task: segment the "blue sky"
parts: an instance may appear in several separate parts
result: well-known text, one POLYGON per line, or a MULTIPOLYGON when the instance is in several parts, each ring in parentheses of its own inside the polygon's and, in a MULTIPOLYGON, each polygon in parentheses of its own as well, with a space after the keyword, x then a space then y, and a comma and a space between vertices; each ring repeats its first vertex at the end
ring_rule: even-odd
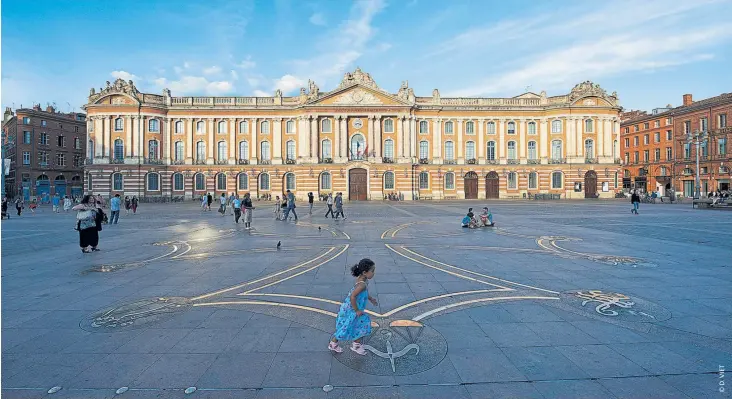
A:
POLYGON ((433 88, 439 88, 442 96, 512 97, 526 91, 546 90, 549 95, 564 94, 581 81, 592 80, 610 92, 617 91, 624 108, 648 110, 668 103, 679 105, 683 93, 692 93, 697 100, 732 90, 732 0, 541 1, 537 0, 494 1, 482 0, 280 0, 242 1, 142 0, 123 1, 61 0, 6 0, 2 2, 2 106, 30 106, 33 102, 54 103, 63 111, 83 105, 91 87, 99 88, 117 76, 133 80, 141 91, 157 93, 169 87, 174 95, 272 95, 277 87, 293 95, 312 78, 324 92, 334 89, 345 72, 360 66, 384 89, 396 93, 402 80, 407 80, 418 96, 430 96, 433 88))

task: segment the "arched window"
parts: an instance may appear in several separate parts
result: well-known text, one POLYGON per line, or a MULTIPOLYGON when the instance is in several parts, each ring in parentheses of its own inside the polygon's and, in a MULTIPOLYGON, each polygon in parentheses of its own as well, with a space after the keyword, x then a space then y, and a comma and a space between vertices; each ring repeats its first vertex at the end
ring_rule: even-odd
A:
POLYGON ((290 120, 286 122, 286 133, 289 134, 294 134, 295 132, 295 122, 290 120))
POLYGON ((157 119, 150 119, 148 122, 148 131, 151 132, 156 133, 160 131, 160 121, 157 119))
POLYGON ((517 189, 518 184, 517 180, 517 176, 516 172, 510 172, 509 171, 507 180, 508 182, 508 189, 517 189))
POLYGON ((529 122, 528 125, 528 134, 536 134, 536 123, 534 122, 529 122))
POLYGON ((196 160, 199 161, 205 161, 206 157, 206 146, 205 142, 201 141, 200 141, 196 143, 196 160))
POLYGON ((95 151, 94 142, 93 140, 89 140, 88 143, 88 150, 89 158, 93 160, 95 156, 95 151))
POLYGON ((244 134, 248 134, 248 121, 241 121, 239 124, 239 133, 244 134))
POLYGON ((270 124, 269 126, 269 121, 262 121, 260 125, 260 133, 265 134, 269 134, 269 130, 270 124))
POLYGON ((454 173, 450 172, 449 172, 445 174, 445 189, 448 190, 454 190, 455 188, 455 177, 454 173))
POLYGON ((238 189, 241 190, 248 190, 248 175, 245 173, 240 173, 238 176, 238 189))
POLYGON ((471 160, 475 159, 475 143, 472 141, 468 141, 466 144, 466 153, 465 157, 466 159, 471 160))
POLYGON ((296 158, 296 144, 294 140, 288 140, 286 144, 286 156, 288 160, 295 160, 296 158))
POLYGON ((531 189, 537 189, 538 187, 538 177, 537 172, 530 172, 528 178, 528 188, 531 189))
POLYGON ((119 117, 115 119, 114 124, 114 130, 117 131, 122 131, 123 129, 123 119, 120 117, 119 117))
POLYGON ((196 124, 196 132, 197 134, 201 134, 205 133, 205 123, 202 121, 198 121, 196 124))
POLYGON ((159 144, 157 140, 149 140, 148 145, 148 158, 152 160, 155 160, 159 158, 158 153, 159 144))
POLYGON ((590 159, 594 158, 594 145, 593 140, 589 139, 588 139, 584 141, 585 151, 585 157, 586 159, 590 159))
POLYGON ((561 189, 563 186, 563 177, 561 172, 552 172, 552 189, 561 189))
POLYGON ((320 178, 320 190, 331 190, 331 176, 329 172, 322 172, 320 178))
POLYGON ((385 119, 384 122, 384 132, 387 133, 393 133, 394 131, 394 123, 393 119, 385 119))
POLYGON ((470 121, 466 123, 466 134, 474 134, 475 132, 474 126, 474 122, 470 121))
POLYGON ((219 141, 217 144, 217 160, 222 161, 227 159, 228 158, 227 149, 227 143, 224 141, 219 141))
POLYGON ((176 134, 180 134, 183 133, 183 122, 181 121, 176 121, 174 125, 174 131, 176 134))
POLYGON ((386 139, 384 143, 384 157, 387 158, 393 159, 394 157, 394 141, 390 139, 386 139))
POLYGON ((496 127, 495 122, 488 122, 487 125, 487 134, 495 134, 496 132, 496 127))
POLYGON ((327 139, 326 139, 321 142, 321 157, 324 159, 332 159, 332 144, 331 140, 327 139))
POLYGON ((537 159, 537 149, 536 142, 534 141, 529 141, 528 146, 528 159, 535 160, 537 159))
POLYGON ((586 119, 585 122, 585 132, 593 132, 593 120, 591 119, 586 119))
POLYGON ((451 141, 449 141, 445 143, 445 160, 454 160, 454 143, 451 141))
POLYGON ((174 157, 175 161, 183 161, 184 159, 184 145, 182 141, 176 141, 174 145, 174 157))
POLYGON ((562 141, 560 140, 553 140, 551 143, 552 149, 551 153, 552 159, 557 160, 561 159, 562 157, 562 141))
POLYGON ((239 150, 238 159, 243 160, 245 160, 249 158, 249 153, 248 142, 246 141, 240 141, 239 144, 239 150))
POLYGON ((554 133, 561 133, 562 131, 562 121, 560 120, 553 120, 551 124, 551 132, 554 133))
POLYGON ((429 189, 429 175, 426 171, 422 171, 419 176, 419 189, 424 190, 429 189))
POLYGON ((394 172, 385 172, 383 177, 384 181, 384 189, 387 190, 393 190, 395 186, 394 176, 394 172))
POLYGON ((225 173, 220 173, 217 175, 216 184, 216 189, 220 191, 225 191, 227 188, 227 177, 225 173))
POLYGON ((124 157, 124 145, 122 140, 117 138, 114 142, 114 158, 118 160, 122 160, 124 157))
POLYGON ((515 122, 508 122, 507 127, 507 133, 510 134, 515 134, 516 132, 516 126, 515 122))
POLYGON ((266 141, 262 141, 260 146, 261 148, 260 155, 260 159, 266 161, 270 160, 270 143, 266 141))
POLYGON ((227 122, 225 121, 219 121, 218 123, 217 130, 219 134, 222 134, 227 133, 227 122))
POLYGON ((324 133, 329 133, 332 131, 332 127, 331 120, 329 119, 323 119, 321 122, 321 131, 324 133))
POLYGON ((427 159, 429 156, 429 144, 427 141, 423 140, 421 142, 420 140, 419 151, 419 155, 420 159, 427 159))
POLYGON ((123 191, 123 177, 122 173, 114 173, 112 176, 113 190, 116 191, 123 191))
POLYGON ((351 146, 350 151, 351 155, 351 159, 363 159, 365 156, 364 152, 366 151, 365 144, 365 137, 361 134, 354 134, 351 139, 351 146))
POLYGON ((269 190, 270 188, 270 179, 268 174, 266 173, 262 173, 259 177, 259 189, 262 190, 269 190))
POLYGON ((147 178, 147 190, 150 191, 159 191, 160 189, 160 178, 159 174, 155 173, 148 173, 147 178))
POLYGON ((285 189, 288 190, 295 190, 296 188, 296 177, 294 173, 289 172, 285 174, 285 189))
POLYGON ((496 158, 496 153, 495 148, 496 150, 496 145, 495 141, 489 141, 487 144, 487 152, 486 154, 487 160, 495 160, 496 158))
POLYGON ((427 134, 429 131, 428 122, 426 121, 420 121, 419 130, 421 134, 427 134))
POLYGON ((508 148, 507 155, 508 159, 516 159, 516 142, 514 141, 509 141, 507 145, 507 150, 508 148))
POLYGON ((445 134, 453 134, 454 131, 453 122, 449 121, 444 123, 444 130, 445 134))
POLYGON ((173 190, 176 191, 183 191, 184 189, 184 177, 182 173, 174 173, 173 176, 173 190))
POLYGON ((197 191, 201 191, 206 190, 206 181, 205 176, 201 173, 197 173, 195 176, 195 190, 197 191))

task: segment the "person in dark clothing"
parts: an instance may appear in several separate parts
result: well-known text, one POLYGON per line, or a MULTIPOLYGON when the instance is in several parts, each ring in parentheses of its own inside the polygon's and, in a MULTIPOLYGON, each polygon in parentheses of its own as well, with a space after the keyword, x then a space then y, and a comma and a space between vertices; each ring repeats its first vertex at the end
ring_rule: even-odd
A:
POLYGON ((333 218, 335 218, 335 214, 333 211, 333 206, 334 200, 332 196, 332 193, 329 193, 326 199, 326 204, 328 208, 328 210, 324 217, 328 218, 329 213, 333 218))
POLYGON ((213 196, 209 193, 207 196, 207 207, 208 211, 211 211, 211 207, 213 200, 213 196))
POLYGON ((83 253, 88 253, 94 251, 100 251, 97 248, 99 238, 98 233, 101 228, 101 215, 98 214, 99 210, 96 206, 95 201, 90 195, 86 195, 79 204, 71 209, 77 211, 77 226, 76 228, 79 232, 79 244, 83 253), (86 249, 90 247, 92 249, 86 249))
POLYGON ((314 194, 311 192, 308 193, 309 210, 309 214, 312 215, 312 212, 314 200, 314 194))
POLYGON ((633 206, 631 213, 638 215, 638 211, 640 200, 640 198, 637 192, 638 191, 633 191, 631 197, 631 202, 633 206))
POLYGON ((251 229, 251 224, 253 215, 253 211, 255 208, 252 203, 250 194, 246 193, 243 200, 241 207, 245 210, 244 219, 245 229, 251 229))

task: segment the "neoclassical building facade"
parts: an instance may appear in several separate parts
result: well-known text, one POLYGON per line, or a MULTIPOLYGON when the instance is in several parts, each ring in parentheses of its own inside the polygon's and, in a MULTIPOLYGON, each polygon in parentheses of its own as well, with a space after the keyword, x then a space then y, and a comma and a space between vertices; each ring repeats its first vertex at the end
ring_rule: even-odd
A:
POLYGON ((342 191, 349 200, 378 200, 393 192, 406 199, 466 199, 519 198, 536 194, 559 194, 561 198, 612 197, 622 186, 619 182, 619 99, 591 82, 578 83, 569 94, 553 96, 528 92, 513 98, 445 98, 435 89, 430 97, 417 97, 405 81, 395 94, 380 89, 370 75, 358 69, 346 75, 334 90, 323 93, 313 81, 295 97, 285 97, 277 90, 272 97, 173 97, 167 88, 161 95, 138 92, 132 81, 118 80, 97 91, 91 88, 88 104, 88 156, 85 167, 87 191, 107 195, 121 194, 148 197, 197 197, 204 193, 251 193, 254 197, 275 196, 290 188, 302 200, 310 191, 316 195, 342 191))

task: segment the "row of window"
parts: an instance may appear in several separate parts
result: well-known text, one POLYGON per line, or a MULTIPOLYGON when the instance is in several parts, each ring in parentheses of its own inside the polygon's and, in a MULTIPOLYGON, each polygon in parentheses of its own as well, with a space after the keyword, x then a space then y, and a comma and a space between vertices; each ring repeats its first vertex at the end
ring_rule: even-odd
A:
MULTIPOLYGON (((727 127, 727 113, 717 114, 717 128, 723 128, 727 127)), ((705 117, 699 119, 700 130, 704 131, 708 130, 708 119, 705 117)), ((691 121, 684 121, 683 125, 685 134, 691 131, 691 121)), ((660 120, 656 120, 654 123, 654 128, 660 128, 660 120)), ((638 132, 640 129, 640 125, 637 124, 633 126, 634 132, 638 132)), ((643 124, 644 130, 648 130, 650 126, 648 121, 643 124)), ((666 119, 666 126, 673 124, 670 117, 666 119)), ((627 127, 625 129, 625 133, 629 133, 631 128, 627 127)), ((671 140, 668 137, 667 140, 671 140)))
MULTIPOLYGON (((717 155, 726 155, 727 153, 726 138, 721 138, 717 140, 717 155)), ((691 158, 693 145, 690 143, 683 143, 683 150, 684 158, 691 158)), ((705 157, 709 155, 708 145, 706 141, 700 144, 700 156, 705 157)), ((673 158, 672 147, 666 147, 665 152, 665 160, 672 160, 673 158)), ((661 161, 661 148, 654 149, 654 161, 661 161)), ((643 150, 643 162, 650 162, 650 150, 643 150)), ((636 150, 634 153, 634 163, 640 163, 640 153, 636 150)), ((625 161, 628 165, 630 162, 630 152, 625 152, 625 161)))
MULTIPOLYGON (((49 135, 46 133, 40 133, 39 138, 39 145, 49 145, 49 135)), ((23 131, 23 144, 32 144, 32 133, 29 131, 23 131)), ((60 134, 57 138, 57 145, 60 147, 66 147, 66 137, 60 134)), ((79 138, 75 136, 74 141, 74 149, 81 149, 81 142, 79 138)))
MULTIPOLYGON (((29 125, 31 122, 30 117, 23 117, 21 122, 25 125, 29 125)), ((41 127, 47 127, 47 121, 45 120, 41 120, 41 127)), ((62 123, 58 123, 58 127, 59 129, 63 129, 63 125, 62 123)), ((74 128, 75 132, 79 132, 79 126, 74 126, 74 128)), ((77 120, 83 120, 81 119, 80 119, 77 115, 77 120)))
MULTIPOLYGON (((661 132, 654 132, 654 143, 661 143, 661 132)), ((671 141, 673 138, 672 131, 667 129, 665 136, 665 141, 671 141)), ((649 134, 645 134, 643 138, 643 144, 648 145, 650 141, 650 137, 649 134)), ((633 146, 639 146, 639 137, 635 136, 633 139, 633 146)), ((630 138, 625 137, 625 146, 626 148, 630 147, 630 138)))
MULTIPOLYGON (((668 116, 665 120, 665 126, 670 126, 672 123, 672 118, 668 116)), ((659 128, 661 124, 660 120, 656 120, 655 122, 654 120, 654 128, 659 128)), ((650 127, 650 122, 646 122, 642 125, 644 126, 644 130, 648 130, 650 127)), ((634 132, 638 132, 640 129, 640 125, 636 124, 635 126, 634 124, 634 132)), ((627 127, 625 129, 625 133, 629 133, 630 129, 631 128, 627 127)))
MULTIPOLYGON (((48 166, 48 152, 44 151, 39 151, 38 156, 38 162, 40 166, 48 166)), ((56 166, 65 167, 66 165, 66 154, 58 153, 56 156, 56 166)), ((25 150, 22 154, 22 161, 23 165, 31 165, 31 152, 25 150)), ((73 167, 81 167, 83 164, 83 158, 79 155, 73 155, 73 167)))
MULTIPOLYGON (((156 173, 148 173, 146 177, 146 186, 148 191, 160 191, 160 175, 156 173)), ((332 175, 328 172, 322 172, 319 177, 319 190, 332 190, 332 175)), ((383 190, 395 190, 395 172, 388 171, 383 174, 383 190)), ((194 191, 207 191, 205 174, 198 173, 193 176, 194 191)), ((226 173, 218 173, 215 178, 215 186, 217 191, 225 191, 229 190, 226 173)), ((124 191, 124 177, 122 173, 113 173, 112 178, 112 191, 124 191)), ((184 177, 183 173, 173 173, 172 178, 173 191, 181 191, 185 189, 184 177)), ((283 176, 284 190, 296 190, 296 177, 294 173, 287 173, 283 176)), ((237 190, 249 190, 249 177, 247 173, 239 173, 236 178, 237 190)), ((563 185, 563 173, 557 171, 551 173, 551 189, 561 189, 563 185)), ((456 176, 452 171, 444 174, 444 190, 454 190, 456 176)), ((261 173, 258 177, 258 189, 263 190, 270 190, 270 177, 268 173, 261 173)), ((518 189, 519 174, 515 172, 508 172, 507 177, 507 189, 518 189)), ((424 171, 419 174, 419 190, 426 190, 430 188, 430 174, 424 171)), ((530 172, 527 177, 528 189, 538 189, 538 172, 530 172)))

